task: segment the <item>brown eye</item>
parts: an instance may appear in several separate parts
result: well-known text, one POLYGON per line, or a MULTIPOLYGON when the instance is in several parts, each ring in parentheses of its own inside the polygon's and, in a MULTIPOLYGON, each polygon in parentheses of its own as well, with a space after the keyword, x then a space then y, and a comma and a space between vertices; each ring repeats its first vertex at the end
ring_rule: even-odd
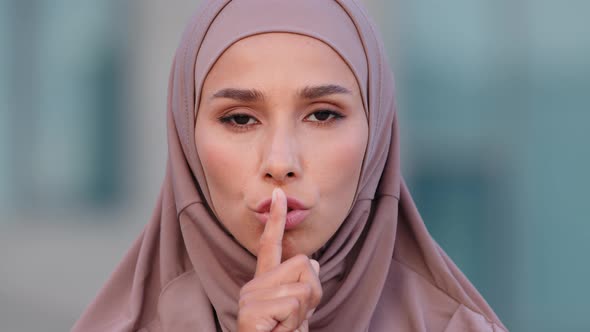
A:
POLYGON ((313 122, 327 122, 338 119, 343 118, 343 117, 344 116, 337 112, 329 110, 322 110, 314 112, 307 117, 308 121, 313 122))
POLYGON ((225 123, 235 126, 247 126, 252 125, 257 123, 257 120, 253 117, 249 115, 245 114, 232 114, 234 115, 230 115, 220 118, 220 122, 225 123))
POLYGON ((244 115, 234 115, 233 118, 236 124, 240 125, 244 125, 248 124, 248 123, 251 118, 250 116, 244 115))

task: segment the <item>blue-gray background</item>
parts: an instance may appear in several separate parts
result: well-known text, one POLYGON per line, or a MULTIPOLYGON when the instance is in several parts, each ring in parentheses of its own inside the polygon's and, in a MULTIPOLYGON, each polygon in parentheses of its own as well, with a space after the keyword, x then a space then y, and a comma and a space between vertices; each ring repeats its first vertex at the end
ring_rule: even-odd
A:
MULTIPOLYGON (((590 331, 590 259, 589 176, 590 164, 590 22, 590 1, 506 0, 405 0, 387 1, 365 0, 384 37, 396 77, 402 139, 403 169, 411 191, 431 233, 468 276, 512 331, 590 331)), ((168 71, 183 28, 198 1, 0 0, 0 331, 67 331, 116 265, 151 214, 163 176, 166 155, 165 112, 168 71)))

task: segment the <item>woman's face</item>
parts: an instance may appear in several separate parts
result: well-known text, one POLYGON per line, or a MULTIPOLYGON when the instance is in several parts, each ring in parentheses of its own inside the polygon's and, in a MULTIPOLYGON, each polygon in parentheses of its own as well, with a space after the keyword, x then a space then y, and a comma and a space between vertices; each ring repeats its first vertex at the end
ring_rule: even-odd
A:
POLYGON ((298 254, 311 255, 326 243, 343 222, 352 203, 359 178, 368 137, 368 127, 359 88, 352 72, 339 55, 327 45, 311 37, 287 33, 266 33, 245 38, 229 47, 217 61, 204 81, 196 122, 195 135, 196 146, 208 185, 213 207, 220 221, 239 243, 252 253, 257 254, 259 240, 264 228, 262 213, 268 209, 268 201, 275 186, 283 189, 289 201, 289 209, 302 210, 289 214, 305 218, 289 217, 283 239, 283 260, 298 254))

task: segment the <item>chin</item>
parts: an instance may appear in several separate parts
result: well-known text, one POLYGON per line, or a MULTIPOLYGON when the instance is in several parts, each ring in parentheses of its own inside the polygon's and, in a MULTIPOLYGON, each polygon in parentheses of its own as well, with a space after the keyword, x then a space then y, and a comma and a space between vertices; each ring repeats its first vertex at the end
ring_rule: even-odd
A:
POLYGON ((283 246, 282 261, 286 261, 286 260, 295 256, 303 254, 303 255, 310 256, 301 247, 301 245, 298 245, 292 241, 285 241, 285 239, 283 239, 283 246))
POLYGON ((288 236, 286 232, 284 237, 283 242, 282 261, 286 260, 295 256, 303 254, 309 257, 313 254, 314 251, 307 247, 302 243, 295 238, 288 236))

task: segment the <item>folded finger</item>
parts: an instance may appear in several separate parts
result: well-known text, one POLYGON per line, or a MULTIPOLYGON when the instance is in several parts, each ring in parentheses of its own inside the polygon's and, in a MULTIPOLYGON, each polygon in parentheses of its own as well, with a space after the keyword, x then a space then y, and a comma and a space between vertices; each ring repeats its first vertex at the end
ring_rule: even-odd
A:
POLYGON ((322 295, 322 288, 314 264, 306 255, 297 255, 285 261, 279 266, 271 272, 256 278, 242 288, 242 293, 247 293, 255 289, 272 288, 281 285, 300 283, 306 283, 311 287, 310 302, 311 308, 318 305, 322 295))
POLYGON ((309 313, 313 312, 314 301, 312 297, 312 289, 310 285, 306 283, 294 283, 292 284, 285 284, 272 288, 258 289, 247 293, 243 293, 240 297, 239 303, 239 307, 243 308, 248 306, 252 303, 263 301, 269 301, 278 298, 283 298, 288 297, 297 298, 299 302, 299 310, 298 314, 300 321, 308 318, 309 313))
POLYGON ((238 326, 242 328, 254 326, 257 331, 290 332, 295 330, 301 325, 303 321, 299 316, 300 303, 296 297, 283 297, 270 300, 257 301, 249 303, 240 309, 240 314, 238 318, 238 326))

